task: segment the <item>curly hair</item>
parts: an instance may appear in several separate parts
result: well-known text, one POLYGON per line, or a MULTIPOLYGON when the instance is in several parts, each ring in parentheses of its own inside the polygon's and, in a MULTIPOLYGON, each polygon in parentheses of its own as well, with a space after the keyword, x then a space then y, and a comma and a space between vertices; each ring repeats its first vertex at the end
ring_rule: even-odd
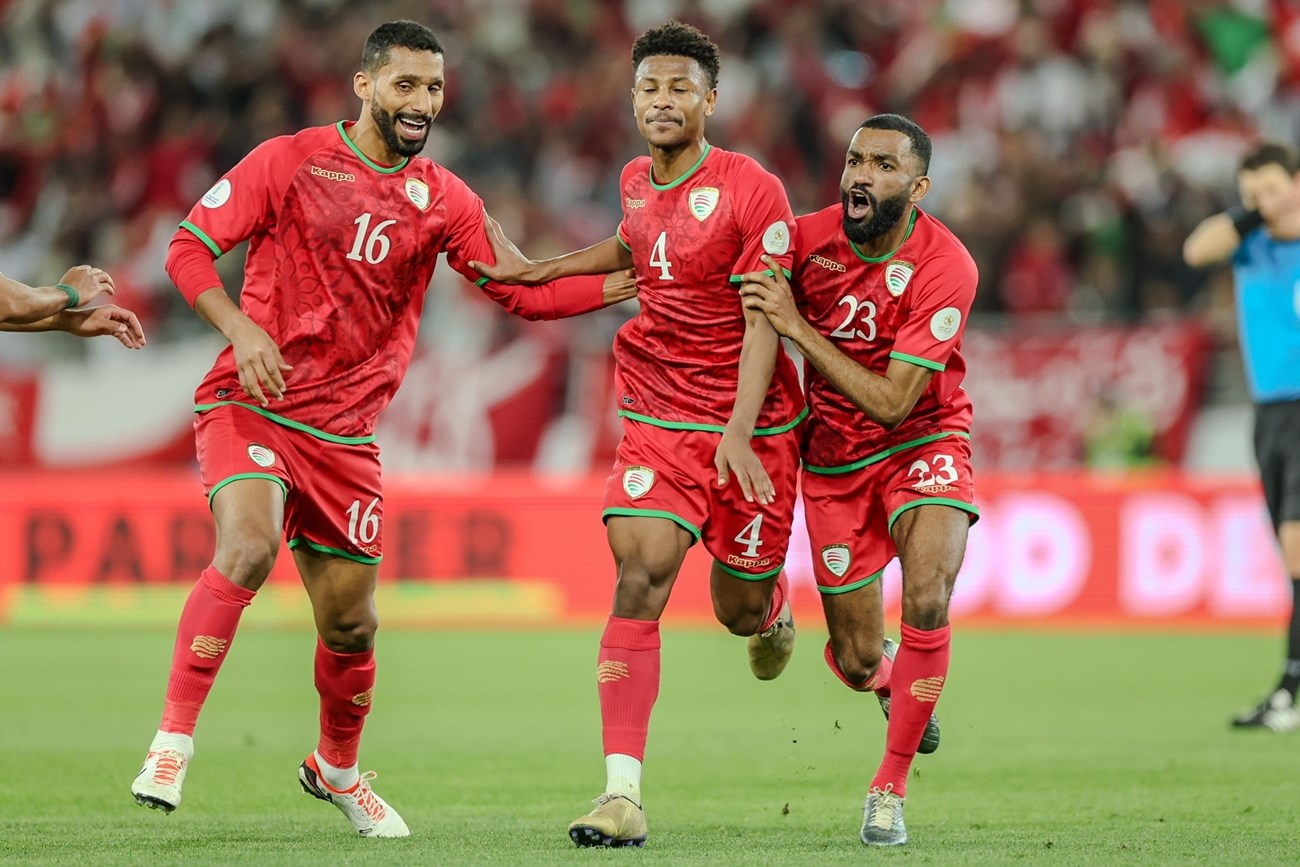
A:
POLYGON ((409 20, 397 20, 382 24, 371 33, 364 44, 362 55, 362 69, 369 73, 373 73, 388 63, 391 48, 406 48, 418 51, 427 51, 437 54, 444 54, 443 47, 433 32, 423 25, 409 20))
POLYGON ((636 40, 632 49, 632 65, 634 72, 644 58, 655 56, 682 56, 696 61, 704 72, 710 88, 716 88, 720 67, 720 49, 706 35, 693 26, 671 19, 665 24, 649 29, 636 40))

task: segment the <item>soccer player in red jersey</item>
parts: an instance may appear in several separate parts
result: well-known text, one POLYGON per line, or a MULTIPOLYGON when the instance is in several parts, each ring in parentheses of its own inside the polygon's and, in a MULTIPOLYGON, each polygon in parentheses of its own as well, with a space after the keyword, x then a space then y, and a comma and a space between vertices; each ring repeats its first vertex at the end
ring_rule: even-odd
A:
POLYGON ((674 21, 643 33, 632 48, 634 114, 651 154, 630 161, 620 176, 624 216, 615 237, 582 251, 542 262, 518 261, 508 271, 504 249, 497 268, 480 267, 485 276, 529 282, 635 266, 641 310, 615 337, 616 385, 624 432, 605 491, 603 516, 618 571, 612 613, 601 638, 597 671, 608 782, 593 811, 570 824, 569 835, 580 846, 643 846, 648 831, 641 803, 641 776, 649 719, 660 681, 660 618, 688 548, 701 539, 715 560, 710 576, 715 615, 734 634, 749 636, 750 665, 757 677, 770 680, 782 670, 793 648, 793 628, 781 573, 791 526, 798 466, 795 428, 806 414, 794 366, 761 313, 746 313, 731 286, 769 254, 771 268, 788 268, 793 216, 781 183, 750 158, 713 147, 704 139, 705 120, 714 110, 719 62, 718 47, 697 29, 674 21))
POLYGON ((48 331, 64 331, 82 337, 111 335, 128 348, 139 349, 145 344, 144 334, 137 317, 130 311, 111 304, 91 308, 82 306, 102 296, 115 294, 115 286, 110 275, 104 270, 87 265, 78 265, 68 270, 55 286, 33 287, 0 274, 0 331, 25 332, 48 331))
MULTIPOLYGON (((161 724, 132 790, 138 803, 171 812, 179 805, 197 717, 233 639, 242 612, 268 576, 284 536, 311 601, 316 624, 315 683, 320 696, 320 741, 298 770, 303 790, 338 807, 362 836, 399 837, 410 833, 400 816, 374 793, 357 766, 359 743, 375 685, 374 637, 378 622, 372 595, 382 554, 383 500, 374 422, 399 386, 411 358, 424 296, 440 253, 472 281, 479 277, 465 263, 491 256, 484 205, 459 178, 420 154, 444 97, 444 51, 432 32, 410 21, 383 24, 368 37, 353 87, 363 106, 359 119, 265 141, 218 181, 192 210, 172 241, 167 271, 198 314, 231 341, 196 392, 196 438, 199 469, 216 525, 216 554, 188 598, 181 615, 161 724), (247 238, 250 242, 239 307, 225 294, 212 260, 247 238)), ((535 319, 577 314, 632 295, 630 279, 580 278, 529 289, 484 284, 486 293, 513 311, 535 319)))
POLYGON ((778 332, 790 338, 804 355, 810 416, 803 445, 802 494, 817 580, 830 633, 824 659, 850 689, 877 694, 888 719, 885 757, 870 786, 860 838, 869 845, 898 845, 908 841, 902 815, 908 772, 916 753, 937 749, 939 730, 932 713, 947 675, 950 654, 948 601, 964 555, 969 526, 979 515, 973 500, 970 443, 971 401, 960 385, 965 373, 960 341, 977 285, 977 268, 964 246, 943 224, 916 206, 929 189, 930 140, 921 128, 907 118, 886 114, 869 118, 851 139, 841 180, 841 203, 797 219, 793 281, 800 294, 800 313, 788 282, 778 270, 745 275, 741 292, 747 308, 764 313, 778 332), (895 554, 901 561, 903 580, 901 646, 885 638, 879 578, 895 554))

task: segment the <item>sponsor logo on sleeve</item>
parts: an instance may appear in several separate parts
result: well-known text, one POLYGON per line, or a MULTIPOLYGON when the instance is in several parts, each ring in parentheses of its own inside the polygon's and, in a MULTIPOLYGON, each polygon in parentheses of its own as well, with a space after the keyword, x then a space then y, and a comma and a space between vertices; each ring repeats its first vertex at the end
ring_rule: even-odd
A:
POLYGON ((405 182, 405 191, 410 201, 422 211, 427 209, 430 201, 429 194, 429 187, 422 181, 415 178, 408 178, 405 182))
POLYGON ((230 179, 223 178, 207 191, 201 200, 201 204, 205 207, 211 209, 219 208, 229 200, 232 190, 230 179))
POLYGON ((930 328, 933 335, 938 341, 947 341, 957 334, 962 322, 962 314, 957 308, 949 306, 935 312, 930 321, 930 328))
POLYGON ((914 265, 910 262, 895 260, 888 265, 885 270, 885 279, 886 287, 892 297, 898 297, 904 292, 914 273, 914 265))
POLYGON ((780 255, 785 253, 789 250, 790 242, 790 229, 784 221, 776 221, 768 227, 763 236, 763 248, 769 255, 780 255))
POLYGON ((655 470, 642 466, 633 466, 626 469, 623 475, 622 484, 625 491, 631 499, 636 499, 647 493, 653 485, 655 478, 655 470))
POLYGON ((846 574, 851 563, 851 552, 846 544, 834 544, 821 548, 821 561, 831 573, 837 577, 842 577, 846 574))
POLYGON ((247 452, 251 460, 260 467, 268 468, 274 465, 276 458, 275 453, 269 448, 261 444, 253 443, 247 447, 247 452))
POLYGON ((691 213, 698 221, 702 222, 714 212, 720 200, 720 190, 713 187, 698 187, 690 190, 688 197, 688 203, 691 213))

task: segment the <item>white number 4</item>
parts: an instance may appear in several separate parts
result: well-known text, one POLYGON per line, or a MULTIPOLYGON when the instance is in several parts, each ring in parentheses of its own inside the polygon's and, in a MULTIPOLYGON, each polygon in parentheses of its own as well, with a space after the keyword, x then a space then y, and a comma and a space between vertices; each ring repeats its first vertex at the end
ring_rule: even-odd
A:
POLYGON ((670 269, 672 264, 667 258, 666 247, 667 240, 666 231, 662 231, 653 245, 649 259, 649 265, 660 268, 659 279, 664 280, 669 280, 673 279, 670 269))
POLYGON ((353 544, 369 544, 377 538, 380 527, 380 516, 374 513, 379 503, 379 498, 374 498, 362 513, 360 500, 356 500, 345 510, 349 517, 348 533, 349 539, 353 544))
POLYGON ((945 454, 938 454, 933 457, 936 472, 932 475, 931 465, 925 460, 921 458, 913 462, 909 469, 908 476, 918 475, 918 480, 912 485, 916 488, 930 487, 936 485, 950 485, 956 482, 958 478, 958 474, 954 466, 952 457, 945 454))
POLYGON ((734 541, 746 547, 743 553, 743 557, 753 558, 758 556, 758 550, 763 544, 760 535, 763 515, 759 514, 752 521, 748 523, 734 539, 734 541))
POLYGON ((353 246, 346 258, 356 261, 362 261, 362 253, 364 244, 364 259, 371 264, 378 264, 384 260, 390 251, 390 239, 382 233, 385 228, 396 223, 395 219, 386 220, 377 224, 373 230, 368 229, 373 215, 367 212, 358 217, 353 223, 358 227, 353 246))

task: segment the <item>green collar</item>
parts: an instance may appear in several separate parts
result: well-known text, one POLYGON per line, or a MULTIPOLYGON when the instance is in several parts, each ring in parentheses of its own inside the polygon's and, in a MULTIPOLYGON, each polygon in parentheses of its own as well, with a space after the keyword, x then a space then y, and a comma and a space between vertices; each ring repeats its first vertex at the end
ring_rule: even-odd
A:
POLYGON ((649 179, 651 184, 654 189, 662 191, 673 189, 683 183, 695 173, 700 167, 712 149, 710 144, 706 142, 701 155, 695 164, 685 173, 676 180, 664 185, 659 184, 655 180, 653 172, 653 161, 649 170, 649 179))
POLYGON ((406 166, 409 161, 409 157, 404 157, 400 163, 391 167, 382 166, 374 162, 365 155, 350 138, 345 132, 345 121, 339 121, 336 127, 340 136, 357 157, 361 159, 368 167, 382 174, 392 174, 398 172, 406 166))

